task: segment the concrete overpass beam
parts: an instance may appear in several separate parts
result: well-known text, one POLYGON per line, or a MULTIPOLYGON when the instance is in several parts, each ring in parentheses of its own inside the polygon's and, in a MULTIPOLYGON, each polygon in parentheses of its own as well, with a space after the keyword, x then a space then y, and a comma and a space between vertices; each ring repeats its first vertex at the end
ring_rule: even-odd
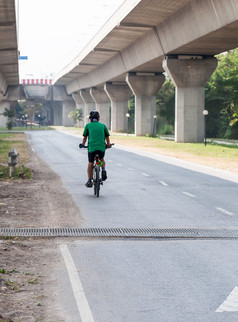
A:
POLYGON ((104 89, 111 100, 111 130, 114 132, 120 131, 125 132, 127 131, 127 121, 126 114, 128 111, 128 101, 130 97, 132 94, 132 92, 130 88, 127 84, 118 84, 106 83, 104 87, 104 89))
POLYGON ((83 89, 84 90, 80 90, 80 94, 85 104, 84 111, 84 127, 89 121, 88 116, 90 112, 91 111, 96 109, 96 105, 94 100, 91 95, 90 92, 83 89))
POLYGON ((110 110, 109 108, 110 104, 110 100, 104 89, 94 87, 90 89, 90 93, 94 100, 96 104, 96 110, 99 112, 100 116, 100 121, 106 125, 109 130, 110 126, 110 110))
POLYGON ((193 56, 193 58, 187 56, 183 56, 182 59, 166 57, 163 62, 163 68, 170 77, 176 87, 175 110, 175 142, 202 142, 204 138, 204 120, 203 111, 205 107, 205 98, 204 87, 217 66, 217 61, 214 57, 209 58, 205 58, 193 56))
POLYGON ((128 73, 126 79, 128 84, 132 90, 135 95, 135 132, 136 136, 140 136, 153 133, 153 126, 154 118, 153 118, 156 113, 156 95, 159 90, 163 84, 165 79, 164 75, 160 74, 138 73, 128 73))

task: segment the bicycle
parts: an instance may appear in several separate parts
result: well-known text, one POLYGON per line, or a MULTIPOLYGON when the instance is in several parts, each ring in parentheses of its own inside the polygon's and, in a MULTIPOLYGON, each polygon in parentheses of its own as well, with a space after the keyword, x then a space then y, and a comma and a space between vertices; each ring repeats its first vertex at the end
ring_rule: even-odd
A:
MULTIPOLYGON (((98 197, 99 197, 100 187, 102 185, 103 185, 102 177, 102 173, 101 168, 103 164, 103 163, 99 157, 99 156, 97 153, 94 158, 93 169, 93 177, 94 195, 98 197)), ((111 148, 114 143, 111 143, 110 146, 106 146, 106 149, 111 148)), ((88 146, 82 146, 80 143, 79 147, 82 148, 88 148, 88 146)))

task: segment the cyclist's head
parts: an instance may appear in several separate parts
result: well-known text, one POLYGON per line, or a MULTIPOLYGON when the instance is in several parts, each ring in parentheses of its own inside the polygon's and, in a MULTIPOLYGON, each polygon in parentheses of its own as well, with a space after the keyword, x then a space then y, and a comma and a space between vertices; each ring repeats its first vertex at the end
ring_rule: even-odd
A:
POLYGON ((91 111, 89 115, 89 118, 91 122, 95 121, 99 121, 100 117, 100 116, 98 111, 91 111))

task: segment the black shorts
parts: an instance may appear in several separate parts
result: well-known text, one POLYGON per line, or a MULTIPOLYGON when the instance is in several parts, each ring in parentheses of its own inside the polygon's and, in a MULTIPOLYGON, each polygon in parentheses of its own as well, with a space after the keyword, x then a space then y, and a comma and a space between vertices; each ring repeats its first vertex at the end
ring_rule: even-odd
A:
POLYGON ((88 160, 91 164, 92 163, 94 162, 94 158, 96 154, 98 154, 100 159, 103 159, 105 154, 105 152, 98 150, 92 152, 88 152, 88 160))

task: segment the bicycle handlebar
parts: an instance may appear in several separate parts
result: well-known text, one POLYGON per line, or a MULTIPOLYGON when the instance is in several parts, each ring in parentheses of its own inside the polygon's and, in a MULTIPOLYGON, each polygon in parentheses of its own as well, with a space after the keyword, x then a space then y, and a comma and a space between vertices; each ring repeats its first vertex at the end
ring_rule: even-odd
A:
MULTIPOLYGON (((89 147, 84 145, 83 146, 80 142, 79 147, 80 149, 83 148, 87 149, 89 147)), ((108 147, 106 144, 106 149, 111 148, 114 144, 115 143, 110 143, 110 144, 108 147)))

